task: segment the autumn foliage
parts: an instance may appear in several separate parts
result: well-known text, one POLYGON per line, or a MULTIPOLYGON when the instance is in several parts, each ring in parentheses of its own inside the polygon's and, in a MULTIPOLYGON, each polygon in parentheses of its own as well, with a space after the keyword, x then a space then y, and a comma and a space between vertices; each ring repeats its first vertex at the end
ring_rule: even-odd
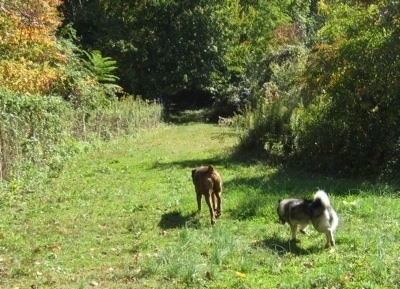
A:
POLYGON ((22 0, 20 1, 5 1, 0 4, 0 86, 4 87, 16 92, 46 94, 51 92, 54 83, 63 77, 63 70, 59 68, 68 60, 69 52, 57 44, 56 32, 62 20, 56 8, 63 2, 56 0, 22 0))

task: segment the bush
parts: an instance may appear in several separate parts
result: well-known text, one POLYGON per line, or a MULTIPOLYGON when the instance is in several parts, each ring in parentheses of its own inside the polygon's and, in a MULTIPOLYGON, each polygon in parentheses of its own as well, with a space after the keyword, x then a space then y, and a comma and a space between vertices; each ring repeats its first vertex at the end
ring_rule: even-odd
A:
POLYGON ((77 145, 81 140, 88 144, 98 140, 107 140, 126 135, 132 135, 142 128, 150 128, 158 126, 162 120, 162 108, 160 104, 146 101, 136 100, 129 96, 118 101, 109 102, 109 106, 103 106, 91 111, 78 109, 74 109, 71 104, 67 102, 60 97, 18 94, 4 89, 0 89, 0 180, 5 180, 16 189, 29 192, 33 187, 37 188, 43 179, 56 176, 63 168, 66 159, 77 152, 77 145))
POLYGON ((287 46, 277 52, 271 52, 266 58, 264 64, 267 68, 263 70, 269 70, 269 81, 264 84, 259 94, 251 99, 251 105, 246 106, 237 117, 236 123, 240 124, 243 130, 240 145, 242 149, 250 149, 263 150, 267 153, 269 160, 275 163, 280 163, 288 158, 292 154, 294 147, 294 137, 292 129, 293 113, 302 103, 301 94, 301 86, 297 80, 303 71, 305 59, 306 51, 302 46, 287 46))
POLYGON ((400 15, 397 5, 390 3, 380 3, 362 6, 339 2, 326 8, 327 20, 316 36, 315 44, 310 54, 306 75, 307 85, 304 96, 312 103, 301 115, 301 130, 297 132, 299 144, 296 160, 305 163, 311 162, 322 171, 335 172, 348 175, 369 176, 398 175, 400 151, 399 152, 400 135, 398 127, 400 102, 398 94, 400 84, 399 61, 397 54, 393 53, 393 49, 399 45, 399 28, 392 20, 400 15))
POLYGON ((25 173, 37 171, 37 173, 42 172, 58 171, 64 159, 68 152, 70 141, 64 118, 59 117, 71 108, 59 97, 44 97, 36 95, 28 95, 18 94, 4 89, 0 89, 0 109, 1 113, 0 132, 0 159, 1 163, 0 178, 5 180, 24 178, 25 173))

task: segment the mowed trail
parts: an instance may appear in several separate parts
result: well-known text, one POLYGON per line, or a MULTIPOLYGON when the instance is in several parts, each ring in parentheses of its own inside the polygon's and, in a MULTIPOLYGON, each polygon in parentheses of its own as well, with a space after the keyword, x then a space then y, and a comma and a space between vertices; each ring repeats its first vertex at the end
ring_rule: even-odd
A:
POLYGON ((194 198, 193 186, 190 175, 192 168, 202 165, 212 164, 219 168, 225 166, 231 153, 237 142, 237 135, 232 128, 224 128, 209 124, 191 124, 189 125, 167 125, 148 131, 141 132, 137 137, 115 140, 88 153, 74 158, 60 178, 55 184, 56 190, 61 194, 65 194, 66 191, 91 201, 91 206, 104 211, 104 206, 113 206, 114 210, 123 210, 130 204, 136 206, 143 204, 158 207, 168 206, 172 203, 183 201, 192 205, 194 198))

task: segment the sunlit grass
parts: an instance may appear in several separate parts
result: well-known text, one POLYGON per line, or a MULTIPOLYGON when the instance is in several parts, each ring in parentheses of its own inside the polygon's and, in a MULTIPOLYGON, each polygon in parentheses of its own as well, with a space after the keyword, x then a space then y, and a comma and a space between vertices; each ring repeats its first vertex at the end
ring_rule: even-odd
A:
POLYGON ((371 185, 366 182, 334 179, 297 172, 286 172, 266 166, 245 156, 232 158, 231 154, 237 139, 234 129, 201 124, 196 125, 166 126, 141 134, 135 138, 120 139, 71 160, 60 177, 51 181, 43 191, 7 198, 0 207, 0 288, 262 288, 396 288, 400 283, 399 273, 400 263, 398 241, 400 237, 398 208, 400 204, 397 189, 383 184, 371 185), (301 235, 299 244, 288 243, 289 228, 277 223, 276 206, 279 199, 290 196, 310 197, 317 188, 326 189, 340 217, 339 227, 335 235, 338 246, 331 250, 324 249, 324 236, 309 228, 310 236, 301 235), (215 227, 210 226, 206 207, 198 214, 190 172, 193 167, 213 163, 224 179, 223 212, 215 227))

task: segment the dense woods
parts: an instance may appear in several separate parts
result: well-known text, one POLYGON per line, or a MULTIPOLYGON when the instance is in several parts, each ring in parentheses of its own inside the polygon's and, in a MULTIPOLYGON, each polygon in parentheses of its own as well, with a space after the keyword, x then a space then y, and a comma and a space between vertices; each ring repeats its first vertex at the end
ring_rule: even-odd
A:
POLYGON ((212 122, 218 116, 231 117, 241 132, 241 149, 263 152, 262 161, 305 168, 323 173, 351 176, 394 177, 400 167, 399 92, 400 7, 398 1, 281 0, 277 1, 255 0, 196 1, 48 0, 5 0, 0 3, 0 98, 1 110, 0 143, 1 178, 11 180, 22 174, 12 166, 27 168, 38 165, 52 171, 59 167, 77 140, 90 140, 89 133, 105 139, 125 133, 129 135, 138 123, 149 126, 161 119, 161 110, 172 102, 190 107, 206 107, 212 110, 212 122), (131 115, 143 114, 142 105, 149 111, 143 123, 131 115))

